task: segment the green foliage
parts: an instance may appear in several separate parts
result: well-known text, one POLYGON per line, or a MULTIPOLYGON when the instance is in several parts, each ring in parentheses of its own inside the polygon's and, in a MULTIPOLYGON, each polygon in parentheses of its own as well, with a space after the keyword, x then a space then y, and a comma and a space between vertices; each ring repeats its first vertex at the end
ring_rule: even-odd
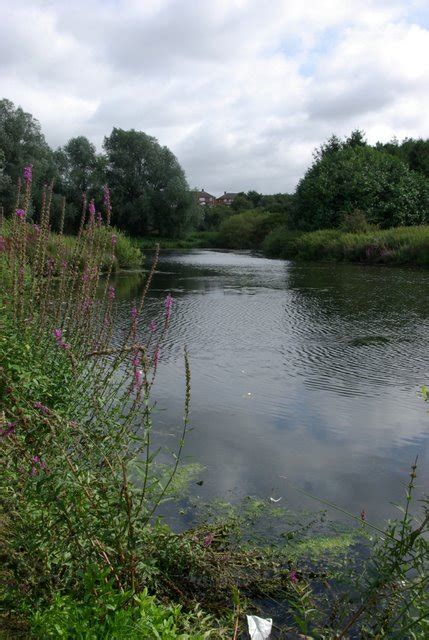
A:
POLYGON ((344 143, 333 137, 315 156, 315 161, 300 182, 296 191, 296 209, 294 213, 294 223, 297 229, 310 230, 340 227, 344 215, 358 209, 364 212, 368 222, 385 227, 404 225, 417 225, 425 223, 429 217, 429 183, 425 177, 409 169, 401 159, 379 150, 365 145, 362 140, 358 143, 349 139, 344 143))
POLYGON ((121 228, 126 228, 131 234, 139 236, 153 234, 169 237, 180 237, 198 223, 199 209, 188 187, 184 173, 175 157, 167 147, 161 147, 155 138, 134 130, 126 131, 114 128, 110 136, 105 138, 104 145, 107 156, 107 178, 111 188, 113 205, 116 212, 115 223, 121 228))
POLYGON ((278 225, 281 219, 278 214, 273 214, 256 209, 228 217, 221 224, 219 230, 219 241, 222 247, 228 248, 251 249, 259 248, 265 238, 272 229, 278 225))
POLYGON ((289 259, 308 260, 344 261, 381 264, 410 264, 420 266, 429 266, 429 226, 416 226, 382 230, 375 230, 362 233, 346 233, 336 229, 325 229, 307 233, 292 232, 285 227, 274 229, 266 238, 263 247, 268 255, 289 259))
POLYGON ((156 601, 155 597, 150 597, 146 588, 137 595, 132 592, 120 593, 109 579, 107 572, 99 572, 95 566, 82 578, 85 589, 80 598, 75 595, 61 595, 56 592, 50 605, 32 614, 29 623, 30 631, 35 638, 61 638, 72 640, 96 640, 116 638, 127 640, 137 640, 143 638, 151 638, 161 640, 203 640, 211 636, 210 625, 212 621, 209 616, 205 616, 197 609, 191 613, 184 613, 180 605, 165 605, 156 601))

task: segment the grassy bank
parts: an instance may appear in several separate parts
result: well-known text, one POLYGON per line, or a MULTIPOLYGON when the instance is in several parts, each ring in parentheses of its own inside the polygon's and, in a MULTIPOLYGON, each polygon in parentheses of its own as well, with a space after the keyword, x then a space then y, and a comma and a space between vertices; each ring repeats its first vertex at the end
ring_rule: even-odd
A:
POLYGON ((219 248, 218 232, 214 231, 196 231, 184 238, 165 238, 156 236, 144 238, 140 238, 136 237, 132 238, 132 242, 133 246, 137 247, 143 251, 148 251, 153 250, 156 244, 159 244, 161 250, 164 249, 186 249, 209 248, 219 248))
MULTIPOLYGON (((196 526, 178 534, 156 517, 161 504, 175 495, 183 448, 190 424, 191 370, 186 348, 183 355, 183 419, 169 441, 168 464, 158 464, 159 451, 153 440, 158 417, 156 402, 158 369, 175 304, 169 293, 153 317, 146 314, 145 299, 156 265, 156 256, 139 301, 129 310, 128 325, 116 305, 116 291, 108 277, 117 259, 118 235, 91 216, 74 241, 50 233, 49 209, 42 212, 39 233, 26 218, 30 186, 28 180, 21 204, 0 244, 1 279, 0 388, 0 443, 2 450, 2 600, 6 614, 0 619, 6 638, 126 639, 197 640, 246 637, 246 614, 272 615, 279 637, 371 637, 426 638, 428 629, 425 608, 427 557, 425 538, 429 519, 425 502, 422 521, 415 521, 408 512, 415 485, 415 465, 408 485, 406 506, 400 521, 388 525, 384 531, 370 525, 361 513, 355 535, 318 536, 302 516, 290 523, 290 514, 265 501, 248 500, 237 511, 229 507, 220 517, 212 511, 196 526), (351 553, 355 541, 363 539, 371 546, 369 557, 351 553), (273 540, 267 512, 281 521, 281 534, 273 540), (108 272, 102 288, 99 281, 103 270, 108 272), (263 528, 255 528, 258 517, 263 528)), ((111 218, 107 197, 105 219, 111 218)))
POLYGON ((354 262, 377 264, 429 266, 429 226, 415 226, 411 227, 400 227, 384 230, 373 230, 362 233, 347 233, 340 230, 321 230, 309 233, 301 233, 292 232, 285 227, 276 228, 266 237, 262 245, 263 251, 270 256, 296 260, 354 262))

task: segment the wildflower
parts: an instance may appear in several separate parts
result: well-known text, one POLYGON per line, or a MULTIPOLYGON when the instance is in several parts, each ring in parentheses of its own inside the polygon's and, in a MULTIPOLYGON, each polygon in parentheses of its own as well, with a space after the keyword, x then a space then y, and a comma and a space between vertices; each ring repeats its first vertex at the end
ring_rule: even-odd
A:
POLYGON ((97 222, 101 227, 102 221, 102 216, 101 212, 98 212, 97 215, 97 222))
POLYGON ((115 288, 113 286, 109 286, 108 291, 108 296, 110 300, 116 299, 115 298, 115 288))
POLYGON ((40 234, 40 229, 39 225, 35 224, 33 225, 33 229, 36 235, 39 236, 40 234))
POLYGON ((26 182, 28 184, 32 182, 32 164, 28 165, 24 168, 24 170, 23 175, 26 182))
POLYGON ((203 545, 206 547, 210 546, 212 543, 214 539, 214 534, 212 533, 210 533, 204 538, 203 545))
POLYGON ((160 348, 158 347, 155 352, 153 357, 154 367, 156 368, 158 364, 160 356, 160 348))
POLYGON ((67 260, 63 260, 61 264, 61 267, 64 272, 66 270, 68 266, 68 262, 67 260))
POLYGON ((104 205, 108 208, 110 208, 110 193, 109 188, 106 184, 103 188, 103 201, 104 205))
POLYGON ((25 217, 25 211, 21 209, 17 209, 19 210, 16 210, 16 215, 19 219, 23 220, 25 217))
POLYGON ((171 315, 171 311, 173 302, 173 299, 170 293, 169 293, 166 298, 165 301, 165 316, 167 320, 169 319, 171 315))
POLYGON ((366 521, 366 513, 364 509, 363 508, 360 514, 360 517, 363 522, 366 521))
POLYGON ((11 435, 12 435, 15 430, 15 428, 16 422, 8 422, 5 429, 0 430, 0 437, 7 437, 11 435))
POLYGON ((140 389, 143 383, 143 370, 139 369, 136 368, 134 372, 134 385, 136 389, 140 389))
POLYGON ((96 212, 95 207, 94 200, 92 199, 89 204, 89 212, 91 220, 93 220, 94 217, 96 212))
POLYGON ((2 252, 6 250, 6 243, 4 238, 0 236, 0 252, 2 252))
POLYGON ((70 344, 63 341, 62 337, 62 333, 61 329, 54 329, 54 335, 57 345, 61 348, 65 350, 69 350, 70 348, 70 344))
POLYGON ((33 476, 37 475, 39 470, 44 470, 46 469, 46 465, 44 461, 37 455, 34 455, 32 459, 32 468, 31 473, 33 476))
POLYGON ((62 330, 60 329, 54 329, 54 333, 53 331, 56 341, 61 340, 62 336, 62 330))
POLYGON ((132 307, 130 314, 134 321, 137 317, 138 313, 138 311, 136 307, 132 307))
POLYGON ((33 403, 33 407, 40 411, 46 415, 50 415, 51 414, 51 410, 46 406, 41 403, 42 402, 37 401, 33 403))
POLYGON ((112 246, 115 246, 117 243, 117 236, 114 234, 112 234, 111 237, 111 242, 112 246))
POLYGON ((152 334, 156 332, 156 327, 157 329, 156 322, 153 320, 152 320, 149 326, 149 329, 152 334))
POLYGON ((298 579, 297 574, 295 570, 292 570, 290 574, 290 579, 292 583, 297 583, 298 581, 298 579))

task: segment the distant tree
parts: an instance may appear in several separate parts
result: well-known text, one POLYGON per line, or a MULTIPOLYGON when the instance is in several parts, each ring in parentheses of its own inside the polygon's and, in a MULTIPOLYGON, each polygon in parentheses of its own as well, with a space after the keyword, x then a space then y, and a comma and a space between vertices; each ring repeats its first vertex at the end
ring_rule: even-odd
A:
POLYGON ((139 131, 114 128, 111 134, 104 141, 104 146, 107 156, 107 177, 111 191, 115 221, 118 226, 136 235, 157 234, 169 237, 180 237, 189 229, 197 225, 199 217, 199 208, 188 186, 185 175, 176 158, 168 148, 160 146, 156 139, 139 131))
POLYGON ((421 139, 405 138, 401 144, 396 138, 387 143, 377 143, 376 148, 382 150, 402 159, 409 167, 409 168, 422 174, 427 178, 429 178, 429 139, 421 139))
POLYGON ((251 199, 243 192, 239 192, 235 197, 231 205, 231 209, 237 213, 248 210, 253 208, 253 203, 251 199))
POLYGON ((83 193, 87 193, 88 198, 95 198, 101 207, 102 188, 106 181, 106 159, 104 155, 97 154, 95 147, 84 135, 70 139, 64 147, 57 150, 54 155, 57 168, 60 178, 58 187, 65 196, 68 203, 66 224, 70 228, 76 228, 80 219, 83 193))
POLYGON ((199 225, 200 230, 208 231, 217 230, 222 222, 225 218, 229 217, 235 213, 231 208, 225 205, 216 205, 212 207, 201 207, 201 219, 199 225))
POLYGON ((368 222, 383 227, 426 223, 429 219, 429 183, 425 177, 409 169, 401 159, 383 151, 363 144, 354 144, 342 143, 336 139, 332 139, 315 156, 314 163, 301 180, 296 191, 296 207, 294 211, 294 222, 296 227, 305 230, 310 230, 340 226, 345 214, 358 209, 364 213, 368 222))

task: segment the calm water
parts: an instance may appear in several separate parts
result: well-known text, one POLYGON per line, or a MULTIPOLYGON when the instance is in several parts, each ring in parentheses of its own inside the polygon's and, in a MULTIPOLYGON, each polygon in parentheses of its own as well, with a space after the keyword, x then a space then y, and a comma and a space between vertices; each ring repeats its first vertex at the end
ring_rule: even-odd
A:
MULTIPOLYGON (((196 250, 163 252, 148 303, 148 313, 162 313, 162 300, 168 291, 174 296, 174 312, 167 342, 162 350, 156 394, 158 405, 155 429, 160 443, 172 448, 177 438, 177 428, 181 423, 184 385, 182 347, 188 345, 192 371, 192 428, 185 445, 186 460, 204 464, 203 486, 194 485, 194 493, 206 499, 214 496, 228 499, 248 495, 282 497, 281 506, 316 508, 320 506, 296 492, 282 475, 301 488, 359 513, 363 507, 371 520, 378 521, 397 513, 390 503, 402 500, 410 463, 419 455, 419 488, 429 488, 428 442, 429 424, 428 407, 416 396, 420 385, 429 382, 429 271, 348 265, 296 264, 239 253, 196 250)), ((122 274, 117 278, 118 296, 125 321, 131 304, 141 293, 143 282, 139 274, 122 274)))

